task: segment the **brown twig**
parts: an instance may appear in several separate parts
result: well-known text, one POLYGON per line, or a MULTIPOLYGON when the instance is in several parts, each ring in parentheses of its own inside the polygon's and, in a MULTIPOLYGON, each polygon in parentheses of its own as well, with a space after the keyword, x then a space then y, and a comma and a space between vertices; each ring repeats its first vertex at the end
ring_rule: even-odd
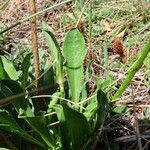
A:
POLYGON ((139 150, 143 150, 142 149, 141 137, 139 127, 138 120, 136 112, 135 101, 135 97, 133 91, 132 85, 131 83, 132 93, 133 107, 133 111, 135 122, 136 136, 136 137, 138 144, 139 150))
POLYGON ((57 89, 58 88, 58 84, 53 85, 49 86, 41 87, 38 89, 33 90, 27 93, 27 92, 20 93, 15 95, 4 98, 0 100, 0 108, 7 105, 14 100, 21 100, 19 99, 25 96, 26 96, 30 97, 35 95, 36 96, 37 95, 37 91, 42 92, 46 90, 49 90, 49 92, 53 92, 52 91, 57 89))
MULTIPOLYGON (((37 34, 36 21, 36 17, 35 17, 31 19, 31 29, 32 43, 33 55, 34 63, 35 75, 36 85, 37 89, 39 85, 39 81, 38 79, 40 74, 39 63, 38 47, 38 41, 37 34)), ((29 1, 30 3, 30 11, 31 15, 35 13, 36 11, 35 0, 31 0, 29 1)))
MULTIPOLYGON (((39 61, 38 48, 38 41, 37 32, 36 17, 33 17, 31 20, 31 30, 32 42, 33 56, 34 64, 35 76, 35 80, 36 88, 39 89, 40 85, 39 77, 40 75, 39 61)), ((30 5, 30 11, 31 15, 36 13, 36 7, 35 0, 31 0, 29 1, 30 5)), ((40 97, 38 100, 38 104, 40 109, 45 110, 46 108, 46 104, 44 99, 43 101, 40 97)))

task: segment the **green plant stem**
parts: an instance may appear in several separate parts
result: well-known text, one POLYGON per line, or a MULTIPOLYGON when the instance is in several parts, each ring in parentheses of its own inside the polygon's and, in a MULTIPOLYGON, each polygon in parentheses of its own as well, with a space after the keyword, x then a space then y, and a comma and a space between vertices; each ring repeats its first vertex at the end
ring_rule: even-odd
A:
POLYGON ((25 18, 19 21, 13 25, 4 30, 0 32, 0 34, 2 34, 10 30, 18 25, 19 25, 29 20, 34 17, 39 15, 52 9, 54 9, 64 4, 73 1, 71 0, 67 0, 65 1, 64 1, 55 5, 52 6, 40 11, 25 18))
POLYGON ((60 89, 61 95, 64 99, 65 97, 64 82, 64 78, 63 67, 63 57, 61 53, 60 49, 58 49, 58 61, 56 65, 58 66, 56 66, 57 78, 60 89))
POLYGON ((91 0, 89 7, 89 15, 88 19, 89 25, 89 41, 91 44, 92 34, 92 6, 93 4, 91 0))
POLYGON ((136 73, 141 67, 143 63, 143 62, 147 56, 150 51, 150 40, 149 40, 143 49, 141 53, 141 55, 134 64, 128 73, 128 74, 124 82, 123 82, 121 86, 118 90, 114 95, 112 99, 112 103, 113 102, 117 101, 118 97, 119 99, 121 95, 130 83, 132 79, 136 73))

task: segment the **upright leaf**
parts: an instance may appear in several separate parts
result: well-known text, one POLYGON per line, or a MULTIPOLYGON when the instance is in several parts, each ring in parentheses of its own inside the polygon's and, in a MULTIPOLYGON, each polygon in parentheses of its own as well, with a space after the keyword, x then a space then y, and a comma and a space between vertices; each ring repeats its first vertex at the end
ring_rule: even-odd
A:
POLYGON ((56 78, 58 85, 59 83, 60 89, 60 90, 64 96, 64 88, 63 81, 64 83, 63 78, 63 59, 59 45, 53 33, 48 30, 47 24, 43 21, 42 24, 42 29, 45 36, 48 42, 48 44, 53 60, 56 61, 56 66, 55 64, 56 72, 56 78))
MULTIPOLYGON (((43 77, 41 79, 41 87, 55 87, 56 86, 55 83, 56 85, 55 78, 53 67, 49 67, 51 68, 46 68, 46 72, 45 70, 43 77)), ((56 89, 54 88, 50 88, 52 89, 45 89, 43 92, 43 94, 48 95, 50 95, 54 93, 56 89)), ((45 98, 45 99, 49 101, 49 98, 45 98)))
POLYGON ((83 85, 84 87, 84 82, 83 77, 84 79, 83 70, 83 66, 80 67, 75 69, 67 67, 67 73, 69 85, 71 92, 72 100, 76 102, 80 101, 79 100, 80 94, 82 90, 83 85))
MULTIPOLYGON (((82 149, 82 148, 87 141, 90 133, 90 128, 88 123, 84 115, 66 105, 67 104, 62 104, 62 107, 57 105, 57 108, 55 107, 58 118, 61 124, 61 128, 62 134, 63 135, 67 136, 62 139, 66 140, 64 139, 67 139, 67 142, 71 141, 71 143, 70 143, 73 150, 78 150, 82 149)), ((68 146, 68 142, 67 144, 66 142, 67 146, 68 146)), ((66 141, 62 142, 64 143, 66 141)))
MULTIPOLYGON (((1 80, 0 83, 0 96, 4 98, 5 98, 12 96, 23 94, 23 91, 21 87, 17 81, 11 80, 1 80)), ((27 109, 28 105, 28 103, 26 99, 25 100, 25 95, 23 95, 19 97, 15 96, 17 97, 13 100, 11 100, 12 105, 13 104, 17 111, 19 111, 20 107, 21 108, 25 110, 27 109)), ((0 104, 4 104, 4 103, 8 102, 6 98, 6 100, 7 101, 3 100, 4 101, 0 100, 0 104)))
POLYGON ((57 105, 54 106, 54 108, 57 114, 58 119, 60 122, 60 130, 61 134, 62 146, 64 150, 67 149, 65 150, 70 150, 71 146, 70 144, 71 140, 71 138, 69 137, 67 125, 66 120, 64 113, 63 108, 62 106, 57 104, 57 105))
POLYGON ((29 68, 31 64, 30 59, 31 61, 31 53, 27 54, 23 61, 22 66, 22 87, 25 92, 25 88, 27 85, 29 74, 29 68))
POLYGON ((68 80, 71 92, 72 100, 78 102, 79 100, 79 98, 82 88, 84 82, 83 81, 83 63, 87 50, 86 52, 85 41, 83 35, 76 29, 74 29, 70 31, 66 36, 64 43, 63 51, 65 59, 66 59, 66 63, 67 71, 68 80))
POLYGON ((100 88, 97 92, 97 103, 98 101, 97 108, 97 120, 95 126, 95 130, 96 130, 101 127, 102 129, 104 124, 104 123, 106 115, 107 115, 108 105, 108 101, 107 96, 100 88))
POLYGON ((42 24, 42 30, 45 36, 47 41, 48 41, 48 45, 52 56, 53 60, 58 62, 59 61, 58 58, 58 52, 59 46, 55 37, 53 33, 48 30, 48 24, 47 26, 46 22, 43 21, 42 24))
POLYGON ((67 65, 70 68, 74 68, 74 69, 79 67, 84 64, 83 63, 83 62, 85 58, 87 50, 86 50, 84 37, 83 36, 79 31, 78 29, 73 29, 69 32, 68 33, 65 38, 63 50, 65 59, 66 59, 67 65))
POLYGON ((90 128, 87 121, 85 117, 82 113, 80 113, 77 111, 71 108, 66 105, 63 105, 63 109, 64 113, 67 123, 67 127, 69 132, 69 136, 70 136, 72 142, 72 146, 73 150, 81 149, 86 142, 87 142, 90 132, 90 128))

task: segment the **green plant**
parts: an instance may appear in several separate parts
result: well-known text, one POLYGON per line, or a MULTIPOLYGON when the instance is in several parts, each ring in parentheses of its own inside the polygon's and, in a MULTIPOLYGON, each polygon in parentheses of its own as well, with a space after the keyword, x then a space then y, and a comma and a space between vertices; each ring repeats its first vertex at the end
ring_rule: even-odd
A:
MULTIPOLYGON (((100 11, 94 11, 95 7, 93 7, 95 3, 99 4, 99 1, 86 1, 85 6, 83 0, 77 0, 77 6, 74 10, 73 14, 74 18, 71 23, 77 25, 81 20, 86 24, 86 17, 88 17, 88 26, 88 37, 86 33, 83 33, 87 39, 88 43, 86 43, 83 36, 77 29, 73 29, 68 32, 63 43, 63 46, 60 46, 54 34, 48 29, 48 26, 43 20, 42 25, 42 31, 49 47, 48 53, 50 54, 50 58, 44 55, 45 51, 39 49, 41 74, 38 79, 41 81, 41 86, 39 89, 35 89, 35 78, 33 72, 33 60, 31 52, 29 49, 22 49, 22 45, 15 49, 17 49, 10 58, 2 56, 0 58, 0 135, 3 135, 2 138, 10 140, 9 142, 0 143, 0 147, 6 147, 12 149, 60 149, 74 150, 95 149, 99 139, 103 141, 105 139, 104 135, 111 130, 109 125, 116 120, 118 120, 118 116, 125 115, 129 115, 129 111, 127 105, 123 104, 116 106, 114 102, 125 90, 130 83, 132 78, 141 66, 149 51, 149 42, 143 50, 142 54, 131 68, 130 68, 126 79, 118 90, 114 85, 117 83, 118 79, 113 82, 114 78, 111 77, 111 72, 109 68, 109 58, 107 49, 110 38, 109 31, 102 26, 102 20, 108 19, 110 24, 114 23, 114 27, 110 25, 110 30, 113 35, 122 30, 122 25, 126 22, 121 22, 121 24, 116 24, 116 21, 120 22, 127 19, 122 18, 124 14, 128 14, 127 20, 128 19, 133 12, 128 11, 128 6, 133 7, 127 4, 122 9, 114 7, 114 2, 100 2, 101 5, 98 6, 100 11), (103 67, 105 76, 104 78, 91 74, 91 70, 93 61, 90 61, 85 68, 84 61, 87 52, 86 45, 87 44, 89 49, 94 49, 93 46, 96 43, 99 50, 103 42, 104 65, 103 67), (41 111, 38 106, 37 98, 45 99, 46 103, 46 111, 41 111), (90 93, 88 89, 91 75, 96 82, 96 86, 93 93, 90 93), (113 90, 115 88, 116 92, 112 99, 111 97, 107 98, 109 94, 109 90, 113 90), (41 95, 37 95, 37 90, 40 91, 41 95), (81 16, 77 17, 81 9, 81 16), (86 7, 89 2, 88 10, 86 10, 86 7), (106 34, 108 37, 102 36, 106 34), (108 7, 107 10, 104 6, 108 7), (88 11, 88 13, 83 12, 88 11)), ((5 32, 22 23, 38 15, 71 1, 72 0, 67 0, 63 2, 47 8, 20 21, 14 25, 0 32, 1 36, 5 32)), ((145 64, 147 71, 148 80, 149 78, 148 73, 149 69, 148 58, 145 64)), ((117 144, 114 143, 107 147, 114 149, 118 148, 117 144)), ((131 36, 131 41, 126 43, 129 48, 134 41, 131 36)), ((134 26, 132 34, 137 34, 138 29, 134 26)), ((66 22, 71 21, 69 16, 67 13, 66 22)), ((134 17, 128 22, 131 24, 134 17)), ((100 62, 102 57, 98 55, 100 62)), ((121 64, 116 63, 120 68, 121 64)), ((139 41, 143 40, 141 36, 139 41)), ((140 26, 144 27, 145 23, 140 26)), ((5 41, 4 37, 1 41, 5 41)), ((150 112, 147 109, 147 114, 150 112)))
MULTIPOLYGON (((91 140, 92 135, 98 128, 101 123, 99 120, 102 115, 104 125, 105 115, 106 114, 100 113, 107 108, 103 106, 107 104, 101 101, 106 101, 106 97, 101 99, 101 94, 105 95, 101 90, 97 90, 98 94, 97 98, 93 97, 93 101, 86 107, 86 101, 84 104, 80 105, 82 102, 82 91, 85 86, 83 86, 84 82, 84 74, 83 65, 86 52, 85 42, 83 36, 77 29, 73 29, 67 33, 64 43, 63 50, 62 52, 60 48, 56 39, 52 33, 46 29, 47 24, 43 22, 42 26, 43 32, 49 44, 50 51, 52 55, 53 61, 55 62, 52 70, 54 74, 48 74, 54 77, 55 82, 51 83, 54 84, 56 83, 60 86, 52 93, 52 97, 49 103, 47 113, 56 111, 56 115, 45 117, 44 112, 40 113, 36 106, 36 103, 34 103, 34 99, 30 96, 26 97, 27 91, 26 87, 30 84, 29 81, 29 74, 28 72, 31 64, 30 60, 31 58, 31 54, 27 54, 22 63, 21 68, 21 73, 18 73, 12 63, 5 58, 6 57, 1 57, 1 67, 0 96, 1 98, 0 105, 12 105, 11 110, 4 106, 1 110, 0 129, 4 130, 17 135, 23 139, 40 147, 43 149, 57 149, 61 148, 74 149, 82 149, 87 147, 92 139, 91 140), (52 122, 57 119, 59 120, 59 126, 48 127, 47 125, 52 123, 52 122), (65 87, 65 71, 67 75, 67 81, 69 85, 69 89, 65 87), (28 123, 28 128, 33 130, 34 134, 30 135, 26 130, 27 125, 28 123), (18 124, 21 119, 24 122, 25 126, 19 126, 18 124), (12 108, 14 108, 15 115, 11 111, 12 108), (63 101, 67 98, 68 102, 63 101), (45 122, 48 118, 48 124, 45 122), (11 68, 9 69, 10 64, 11 68)), ((49 70, 43 75, 46 76, 49 70)), ((49 81, 51 78, 49 76, 49 81)))

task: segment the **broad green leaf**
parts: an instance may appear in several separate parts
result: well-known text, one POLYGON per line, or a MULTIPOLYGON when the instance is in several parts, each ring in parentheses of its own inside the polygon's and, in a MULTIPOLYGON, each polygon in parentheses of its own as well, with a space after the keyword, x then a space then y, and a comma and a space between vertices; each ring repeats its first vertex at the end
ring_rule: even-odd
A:
POLYGON ((1 58, 0 56, 0 80, 4 79, 5 77, 5 73, 3 65, 1 58))
POLYGON ((70 139, 71 143, 71 145, 73 150, 77 150, 82 149, 82 148, 87 141, 90 133, 90 128, 88 123, 84 115, 75 110, 71 108, 65 104, 62 104, 62 107, 60 106, 55 107, 58 118, 61 124, 61 128, 62 134, 63 136, 64 132, 66 137, 63 139, 67 139, 69 137, 68 143, 70 139))
POLYGON ((34 117, 29 117, 25 118, 25 119, 32 128, 32 129, 38 133, 47 145, 49 148, 55 148, 55 144, 56 144, 54 140, 54 135, 52 135, 52 132, 51 134, 47 126, 45 117, 43 116, 36 116, 34 117))
POLYGON ((81 66, 82 64, 83 66, 83 62, 85 58, 87 50, 86 50, 84 37, 83 36, 78 30, 79 29, 74 29, 69 32, 68 33, 65 38, 63 50, 64 56, 66 60, 68 68, 69 67, 75 69, 81 66))
POLYGON ((84 83, 84 79, 83 81, 84 76, 83 71, 83 67, 80 67, 75 69, 69 68, 67 66, 67 71, 68 81, 71 92, 72 100, 76 102, 79 102, 80 99, 79 99, 81 91, 82 91, 82 87, 85 85, 83 85, 84 83))
POLYGON ((10 78, 10 79, 15 80, 17 80, 19 76, 19 74, 16 70, 11 61, 7 60, 4 56, 1 56, 1 57, 3 64, 4 69, 7 74, 10 78))
POLYGON ((84 81, 83 72, 83 63, 86 53, 85 43, 83 35, 76 29, 74 29, 67 33, 64 43, 63 52, 64 52, 64 56, 66 60, 67 73, 69 85, 71 93, 72 99, 73 101, 77 102, 79 101, 80 93, 81 93, 84 81))
POLYGON ((73 150, 81 149, 83 145, 84 145, 86 141, 87 142, 90 132, 90 128, 88 123, 84 115, 66 105, 63 105, 63 109, 67 125, 68 130, 69 132, 69 136, 72 142, 72 146, 73 150))
POLYGON ((14 106, 17 111, 19 111, 20 107, 21 108, 25 110, 27 109, 28 105, 28 103, 26 99, 25 100, 25 95, 20 96, 20 94, 23 94, 23 91, 21 87, 17 81, 11 80, 1 80, 0 83, 0 97, 6 98, 6 100, 0 100, 0 104, 4 104, 4 103, 8 102, 10 101, 14 106), (15 97, 17 98, 14 98, 14 100, 9 99, 11 100, 8 101, 7 98, 7 97, 16 96, 14 95, 19 95, 15 97))
POLYGON ((66 150, 64 149, 69 150, 70 150, 70 146, 72 146, 70 144, 71 140, 68 134, 68 130, 66 120, 64 113, 63 108, 62 106, 57 104, 57 105, 54 106, 54 108, 57 114, 58 119, 60 122, 60 126, 61 138, 63 150, 66 150))
MULTIPOLYGON (((46 126, 46 122, 44 117, 31 117, 33 116, 32 111, 33 110, 29 107, 28 103, 24 97, 23 95, 21 98, 16 98, 16 99, 12 101, 12 103, 16 109, 18 113, 22 113, 19 111, 25 112, 27 117, 27 114, 29 117, 24 118, 29 124, 41 137, 49 147, 52 146, 52 141, 51 136, 49 130, 46 126)), ((11 80, 1 80, 0 83, 1 87, 0 90, 0 94, 4 94, 3 93, 5 94, 1 96, 5 97, 3 96, 7 97, 22 93, 23 91, 20 86, 18 82, 11 80), (5 91, 2 91, 3 90, 5 91)), ((1 104, 1 100, 0 102, 1 104)))
POLYGON ((23 61, 22 66, 22 82, 21 80, 22 84, 22 87, 25 92, 25 88, 27 85, 29 74, 29 68, 31 65, 31 61, 30 63, 31 57, 31 53, 30 53, 28 54, 27 54, 23 61))
POLYGON ((42 143, 37 140, 31 136, 25 131, 22 129, 21 128, 12 117, 9 113, 5 110, 0 109, 0 129, 5 130, 11 133, 16 134, 27 141, 28 141, 41 147, 45 149, 46 149, 46 146, 42 143))
POLYGON ((28 109, 25 111, 21 109, 19 113, 19 118, 24 118, 28 124, 32 127, 32 129, 38 133, 47 145, 50 148, 54 148, 55 143, 54 142, 53 136, 50 132, 47 126, 46 121, 46 120, 43 113, 41 113, 37 116, 35 116, 31 110, 32 109, 28 109))

